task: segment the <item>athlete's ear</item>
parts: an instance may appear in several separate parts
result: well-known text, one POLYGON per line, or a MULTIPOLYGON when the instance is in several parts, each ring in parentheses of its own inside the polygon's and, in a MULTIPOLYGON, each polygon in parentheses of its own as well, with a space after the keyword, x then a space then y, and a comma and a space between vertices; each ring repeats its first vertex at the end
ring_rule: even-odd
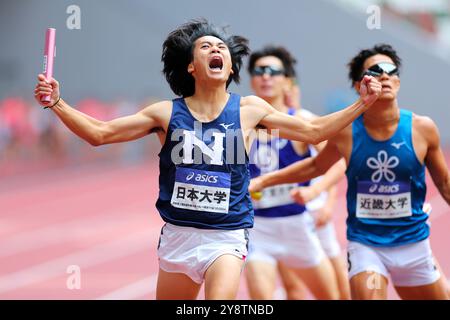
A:
POLYGON ((233 76, 234 72, 234 71, 231 67, 230 74, 232 74, 233 76))
POLYGON ((187 71, 188 73, 192 73, 194 70, 194 66, 192 62, 188 65, 187 71))

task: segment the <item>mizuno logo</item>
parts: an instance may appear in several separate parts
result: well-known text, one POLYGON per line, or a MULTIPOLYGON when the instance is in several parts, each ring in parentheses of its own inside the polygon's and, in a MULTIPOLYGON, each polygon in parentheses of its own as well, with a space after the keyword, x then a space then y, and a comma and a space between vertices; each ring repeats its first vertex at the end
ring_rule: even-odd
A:
POLYGON ((397 149, 397 150, 401 149, 399 148, 406 143, 404 140, 403 142, 397 143, 392 143, 391 145, 397 149))
POLYGON ((228 130, 229 127, 234 125, 234 123, 229 124, 221 123, 219 124, 226 130, 228 130))

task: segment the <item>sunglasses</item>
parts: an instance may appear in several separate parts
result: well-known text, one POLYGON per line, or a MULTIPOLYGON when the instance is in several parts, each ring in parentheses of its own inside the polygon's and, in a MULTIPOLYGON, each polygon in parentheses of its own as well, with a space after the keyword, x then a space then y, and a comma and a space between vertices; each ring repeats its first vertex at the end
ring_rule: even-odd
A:
POLYGON ((374 65, 369 68, 365 71, 364 70, 363 74, 361 78, 367 75, 376 77, 380 76, 384 73, 385 73, 390 76, 397 75, 399 75, 399 71, 397 66, 395 64, 383 62, 374 65))
POLYGON ((284 75, 285 75, 285 70, 281 68, 274 66, 257 66, 251 71, 251 75, 254 76, 263 76, 264 74, 268 74, 269 76, 284 75))

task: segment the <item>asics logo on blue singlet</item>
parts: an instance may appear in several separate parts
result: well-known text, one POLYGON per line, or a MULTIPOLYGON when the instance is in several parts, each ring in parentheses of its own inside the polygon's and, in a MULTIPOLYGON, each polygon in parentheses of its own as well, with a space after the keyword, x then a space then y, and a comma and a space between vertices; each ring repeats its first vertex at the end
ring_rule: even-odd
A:
POLYGON ((399 192, 400 188, 400 187, 398 184, 394 185, 383 185, 373 184, 369 189, 369 193, 371 193, 371 194, 376 192, 379 193, 385 193, 383 194, 390 193, 395 194, 399 192))
POLYGON ((385 150, 380 150, 377 155, 377 158, 372 157, 368 158, 366 163, 369 168, 375 170, 371 177, 372 182, 380 182, 383 177, 388 181, 391 182, 395 181, 396 177, 395 173, 391 170, 397 167, 400 162, 398 157, 395 156, 389 157, 385 150))
POLYGON ((193 172, 189 174, 186 178, 187 181, 189 181, 194 177, 195 173, 193 172))
POLYGON ((195 177, 195 179, 194 180, 198 182, 202 182, 217 183, 218 181, 218 176, 216 176, 205 174, 196 174, 193 172, 186 176, 186 181, 190 181, 191 180, 195 177))
POLYGON ((204 182, 217 183, 218 181, 218 176, 210 176, 206 174, 197 174, 195 180, 199 182, 204 182))

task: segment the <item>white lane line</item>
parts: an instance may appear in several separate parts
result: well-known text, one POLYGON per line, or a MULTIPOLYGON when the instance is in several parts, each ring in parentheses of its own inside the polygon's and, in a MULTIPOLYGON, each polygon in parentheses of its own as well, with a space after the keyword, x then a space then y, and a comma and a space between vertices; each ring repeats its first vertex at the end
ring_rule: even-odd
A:
POLYGON ((120 288, 95 299, 98 300, 130 300, 138 298, 154 292, 156 288, 157 280, 157 273, 155 273, 150 276, 142 279, 120 288))
MULTIPOLYGON (((154 244, 151 239, 156 231, 154 228, 153 232, 148 230, 135 233, 127 237, 122 238, 72 253, 13 273, 10 273, 0 277, 0 294, 24 287, 56 277, 64 275, 69 276, 66 272, 67 267, 71 265, 76 265, 83 269, 116 259, 125 257, 145 250, 150 252, 154 248, 154 244)), ((60 285, 65 286, 66 282, 60 285)))

